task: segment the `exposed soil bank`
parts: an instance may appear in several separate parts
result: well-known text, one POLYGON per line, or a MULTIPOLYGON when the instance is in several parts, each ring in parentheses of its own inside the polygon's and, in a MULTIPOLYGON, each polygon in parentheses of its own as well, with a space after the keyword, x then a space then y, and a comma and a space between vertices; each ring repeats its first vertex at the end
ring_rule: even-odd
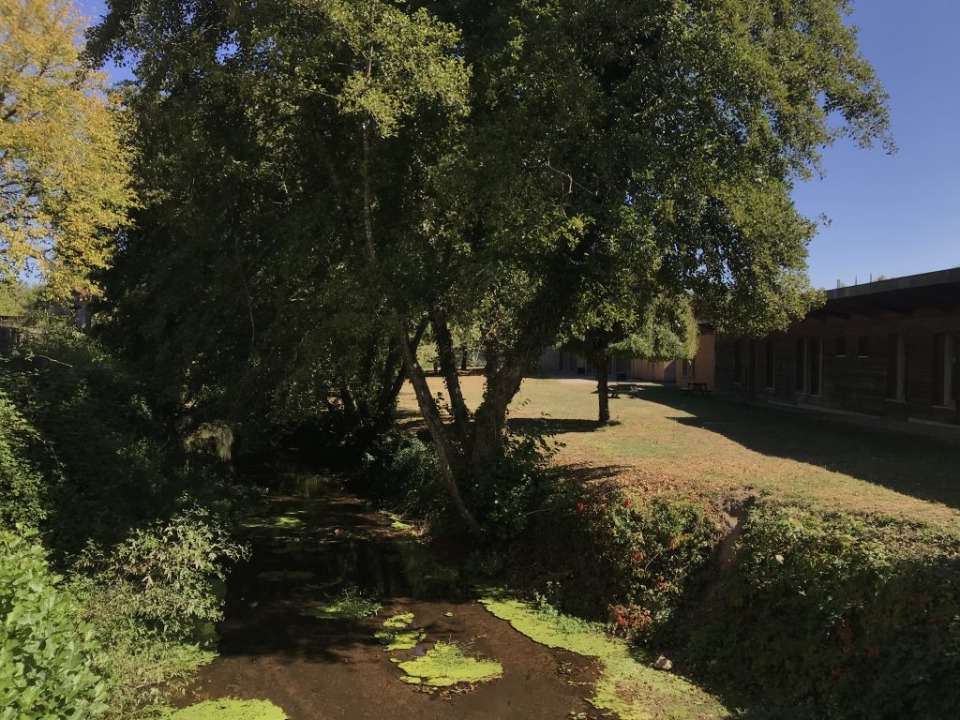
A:
POLYGON ((598 675, 598 663, 576 654, 539 645, 496 618, 439 573, 420 570, 414 578, 404 569, 411 564, 410 553, 400 553, 400 544, 412 542, 386 518, 367 509, 358 499, 332 489, 315 498, 280 496, 268 500, 269 512, 251 523, 253 555, 230 579, 225 620, 221 627, 221 656, 201 673, 179 705, 223 697, 270 700, 285 710, 291 720, 351 720, 508 718, 604 718, 587 703, 598 675), (468 653, 499 661, 503 666, 503 677, 471 688, 429 690, 404 684, 394 659, 405 660, 416 656, 437 641, 460 643, 468 653), (349 587, 357 587, 383 604, 379 616, 360 621, 324 620, 303 615, 303 611, 349 587), (411 611, 427 639, 413 650, 388 652, 373 636, 387 616, 411 611))

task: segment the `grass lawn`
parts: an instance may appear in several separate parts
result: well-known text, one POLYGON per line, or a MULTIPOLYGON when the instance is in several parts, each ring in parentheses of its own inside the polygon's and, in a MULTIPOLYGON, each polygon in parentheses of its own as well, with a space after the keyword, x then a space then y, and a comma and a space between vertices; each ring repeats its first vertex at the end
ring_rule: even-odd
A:
MULTIPOLYGON (((752 406, 718 397, 687 396, 674 388, 647 387, 636 397, 621 396, 610 401, 614 424, 601 427, 594 422, 597 412, 596 384, 580 379, 528 379, 511 408, 511 422, 544 428, 562 445, 555 460, 569 470, 591 478, 612 477, 645 493, 677 492, 699 496, 719 504, 726 496, 747 491, 825 510, 841 509, 895 516, 910 520, 960 528, 960 443, 857 426, 832 419, 773 408, 752 406)), ((483 377, 466 377, 462 379, 467 402, 474 407, 481 399, 483 377)), ((401 406, 410 411, 416 407, 409 386, 401 398, 401 406)), ((436 391, 443 391, 441 381, 434 379, 436 391)))

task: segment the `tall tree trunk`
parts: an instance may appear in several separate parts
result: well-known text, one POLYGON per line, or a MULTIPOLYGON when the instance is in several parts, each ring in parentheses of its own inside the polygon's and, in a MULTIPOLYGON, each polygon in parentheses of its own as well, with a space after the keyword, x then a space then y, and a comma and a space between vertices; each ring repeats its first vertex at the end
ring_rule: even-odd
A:
MULTIPOLYGON (((483 534, 482 528, 464 503, 458 487, 456 469, 457 455, 444 426, 439 410, 427 383, 425 375, 411 346, 406 327, 401 319, 395 315, 392 322, 395 339, 401 354, 406 375, 413 387, 420 411, 426 423, 436 451, 441 477, 453 505, 470 532, 478 536, 483 534)), ((363 156, 363 238, 368 263, 375 274, 378 265, 373 222, 373 194, 369 168, 371 156, 371 119, 365 119, 362 128, 363 156)), ((372 63, 368 62, 367 74, 372 73, 372 63)))
POLYGON ((608 356, 605 349, 599 349, 592 353, 591 359, 594 363, 596 367, 597 388, 599 405, 598 418, 599 424, 607 424, 610 420, 608 381, 608 356))
POLYGON ((469 412, 463 397, 457 372, 456 357, 451 335, 444 311, 437 308, 432 308, 430 315, 438 350, 440 369, 449 393, 452 414, 454 419, 454 424, 461 447, 465 447, 468 441, 470 432, 470 421, 469 412))

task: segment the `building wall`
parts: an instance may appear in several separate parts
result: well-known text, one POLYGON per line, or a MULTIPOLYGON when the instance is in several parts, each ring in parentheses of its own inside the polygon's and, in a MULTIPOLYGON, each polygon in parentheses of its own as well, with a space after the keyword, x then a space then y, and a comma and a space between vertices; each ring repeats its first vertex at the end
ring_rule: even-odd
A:
POLYGON ((717 339, 717 390, 757 401, 772 401, 898 418, 960 424, 956 400, 960 349, 960 314, 919 309, 913 314, 885 314, 803 321, 787 331, 758 341, 725 337, 717 339), (950 388, 943 385, 953 385, 951 397, 944 397, 950 388), (819 389, 816 376, 819 371, 819 389))

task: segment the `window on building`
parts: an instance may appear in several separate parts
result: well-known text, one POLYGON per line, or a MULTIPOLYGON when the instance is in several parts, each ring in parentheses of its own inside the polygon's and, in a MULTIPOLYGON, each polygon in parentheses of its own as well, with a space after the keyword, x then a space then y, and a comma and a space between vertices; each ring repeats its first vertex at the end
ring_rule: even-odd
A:
POLYGON ((956 335, 944 334, 935 334, 934 339, 934 350, 933 354, 934 362, 934 404, 939 406, 956 407, 958 395, 958 355, 958 339, 956 335))
POLYGON ((889 335, 887 345, 887 399, 901 401, 905 400, 906 370, 906 364, 905 341, 903 335, 889 335))
POLYGON ((695 360, 689 359, 684 359, 682 362, 682 377, 686 379, 693 379, 695 376, 695 360))
POLYGON ((806 341, 799 338, 796 342, 796 356, 795 360, 796 380, 796 391, 800 393, 806 392, 806 341))
POLYGON ((734 342, 734 379, 735 383, 742 384, 744 381, 743 346, 743 345, 739 340, 734 342))
POLYGON ((766 343, 765 368, 765 387, 771 390, 775 388, 775 341, 769 339, 766 343))
POLYGON ((857 353, 858 357, 869 357, 869 352, 868 337, 859 337, 857 341, 857 353))
POLYGON ((808 394, 818 396, 822 394, 822 340, 819 338, 810 338, 808 341, 807 356, 808 364, 808 394))
POLYGON ((847 354, 847 338, 844 336, 836 338, 835 355, 838 357, 845 357, 847 354))

